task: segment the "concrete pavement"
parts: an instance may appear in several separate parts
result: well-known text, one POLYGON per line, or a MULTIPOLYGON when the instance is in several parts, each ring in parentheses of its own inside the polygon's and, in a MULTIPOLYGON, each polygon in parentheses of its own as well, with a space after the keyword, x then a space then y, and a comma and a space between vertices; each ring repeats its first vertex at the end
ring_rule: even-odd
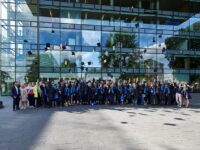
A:
POLYGON ((122 106, 78 106, 63 108, 41 109, 31 109, 12 112, 12 100, 8 97, 0 97, 0 99, 4 101, 5 108, 0 110, 0 150, 62 150, 133 150, 137 149, 154 150, 200 150, 200 107, 198 106, 187 109, 178 109, 174 107, 162 108, 164 107, 144 107, 122 106))

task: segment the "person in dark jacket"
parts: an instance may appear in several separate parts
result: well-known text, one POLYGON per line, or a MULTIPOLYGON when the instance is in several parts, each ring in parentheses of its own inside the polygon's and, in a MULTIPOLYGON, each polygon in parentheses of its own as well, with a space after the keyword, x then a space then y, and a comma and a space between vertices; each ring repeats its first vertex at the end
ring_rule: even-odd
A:
POLYGON ((52 83, 49 85, 48 95, 49 103, 49 108, 52 107, 52 102, 54 102, 55 94, 54 82, 50 82, 52 83))
POLYGON ((45 107, 46 107, 48 103, 47 99, 48 93, 48 83, 43 83, 40 87, 42 91, 42 106, 45 107))
POLYGON ((111 104, 111 105, 115 103, 115 98, 116 92, 115 85, 113 82, 109 88, 109 104, 111 104))
POLYGON ((12 94, 13 102, 13 111, 18 110, 20 110, 19 106, 20 96, 20 91, 18 82, 14 82, 11 90, 12 94))
POLYGON ((60 90, 61 94, 60 103, 61 101, 61 106, 64 107, 65 105, 65 89, 66 87, 64 82, 62 80, 61 85, 61 89, 60 90))

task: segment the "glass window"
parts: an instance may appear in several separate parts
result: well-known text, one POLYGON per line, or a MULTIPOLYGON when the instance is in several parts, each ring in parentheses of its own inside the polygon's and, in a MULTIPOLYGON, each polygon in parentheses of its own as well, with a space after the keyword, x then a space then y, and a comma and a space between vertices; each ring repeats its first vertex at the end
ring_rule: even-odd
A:
POLYGON ((81 45, 81 31, 79 30, 61 30, 61 43, 67 45, 81 45))
POLYGON ((40 51, 40 66, 43 67, 60 67, 61 51, 51 50, 47 50, 49 51, 40 51))
POLYGON ((101 44, 101 32, 99 31, 94 31, 82 30, 82 45, 85 46, 99 46, 100 48, 101 44))
POLYGON ((51 28, 40 28, 39 31, 39 43, 42 44, 50 43, 50 45, 55 45, 53 44, 59 45, 61 44, 60 37, 60 30, 51 28))
POLYGON ((37 21, 37 13, 38 15, 37 9, 37 5, 33 5, 21 4, 17 4, 16 7, 17 12, 16 15, 16 20, 24 20, 37 21))
POLYGON ((70 10, 61 9, 61 23, 65 23, 76 24, 81 24, 81 12, 80 11, 70 10))

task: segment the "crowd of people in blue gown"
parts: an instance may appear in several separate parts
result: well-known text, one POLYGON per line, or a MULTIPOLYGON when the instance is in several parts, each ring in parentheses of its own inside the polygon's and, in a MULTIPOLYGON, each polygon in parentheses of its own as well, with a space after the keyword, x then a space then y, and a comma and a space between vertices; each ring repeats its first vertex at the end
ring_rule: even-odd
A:
POLYGON ((25 109, 29 107, 30 108, 47 107, 49 108, 54 107, 63 107, 77 105, 124 105, 128 104, 137 105, 175 105, 178 107, 188 107, 190 99, 192 98, 190 93, 191 87, 186 83, 165 82, 157 81, 139 82, 141 81, 126 81, 120 80, 116 81, 108 80, 95 80, 95 79, 87 81, 77 79, 73 81, 60 79, 58 82, 50 81, 46 82, 42 81, 25 83, 14 82, 12 88, 13 106, 13 110, 25 109))

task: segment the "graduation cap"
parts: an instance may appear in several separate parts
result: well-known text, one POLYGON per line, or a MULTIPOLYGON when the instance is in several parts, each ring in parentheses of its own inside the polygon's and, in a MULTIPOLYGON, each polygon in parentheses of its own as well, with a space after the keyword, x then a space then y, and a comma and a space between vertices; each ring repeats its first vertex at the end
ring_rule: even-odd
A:
POLYGON ((50 43, 46 43, 46 48, 50 48, 50 43))
POLYGON ((139 23, 136 23, 135 26, 137 29, 139 27, 139 23))
POLYGON ((91 65, 92 63, 93 62, 88 62, 88 65, 91 65))
POLYGON ((100 47, 101 45, 100 41, 99 43, 98 41, 97 46, 100 47))
POLYGON ((153 38, 153 42, 156 42, 156 40, 154 36, 153 38))
POLYGON ((82 67, 81 65, 81 71, 85 70, 84 69, 83 65, 82 67))
POLYGON ((52 29, 51 33, 55 33, 54 29, 53 31, 52 29))
POLYGON ((62 50, 65 50, 66 49, 66 45, 62 45, 62 50))
POLYGON ((29 54, 27 55, 32 55, 32 52, 30 51, 26 52, 29 54))
POLYGON ((46 46, 44 50, 47 51, 48 49, 46 46))
POLYGON ((147 51, 147 49, 144 49, 144 53, 148 52, 147 51))
POLYGON ((81 65, 84 65, 86 63, 82 62, 81 61, 81 65))
POLYGON ((165 46, 164 48, 163 46, 162 53, 164 53, 166 49, 165 46))
POLYGON ((162 38, 162 35, 160 33, 159 38, 162 38))
POLYGON ((72 55, 75 55, 75 52, 72 52, 72 55))
POLYGON ((24 42, 25 43, 27 43, 29 41, 25 39, 24 42))

